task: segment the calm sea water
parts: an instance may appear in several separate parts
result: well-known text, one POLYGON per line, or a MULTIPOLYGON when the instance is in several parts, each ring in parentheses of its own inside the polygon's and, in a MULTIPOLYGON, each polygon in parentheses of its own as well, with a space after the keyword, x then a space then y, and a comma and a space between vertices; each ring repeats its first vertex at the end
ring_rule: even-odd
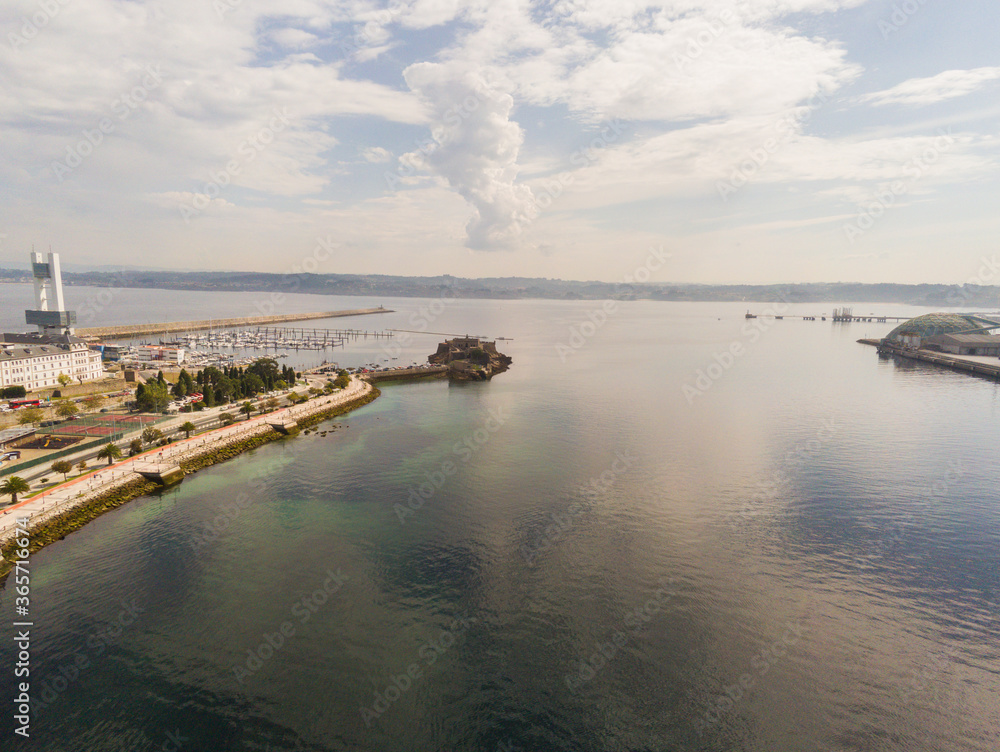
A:
MULTIPOLYGON (((893 324, 744 320, 745 305, 624 303, 599 326, 587 324, 600 302, 447 301, 371 300, 302 297, 298 311, 384 303, 398 311, 369 326, 420 328, 423 305, 429 330, 505 336, 514 367, 488 384, 455 385, 440 381, 385 386, 380 400, 307 436, 279 442, 189 477, 176 489, 130 503, 32 557, 32 691, 37 701, 30 748, 42 750, 160 750, 181 737, 182 750, 803 750, 994 750, 1000 726, 1000 506, 995 455, 1000 396, 996 383, 929 367, 885 361, 855 339, 886 333, 893 324)), ((182 317, 226 314, 237 297, 122 290, 112 319, 123 322, 140 305, 151 320, 182 317)), ((345 365, 381 356, 423 360, 440 338, 415 334, 398 352, 370 344, 337 352, 345 365)), ((13 642, 0 640, 3 698, 14 696, 13 642)), ((5 585, 0 606, 5 635, 14 619, 12 584, 5 585)), ((901 306, 867 306, 889 315, 924 312, 901 306)), ((787 312, 821 313, 830 307, 801 305, 787 312)), ((16 748, 8 731, 0 748, 16 748)))

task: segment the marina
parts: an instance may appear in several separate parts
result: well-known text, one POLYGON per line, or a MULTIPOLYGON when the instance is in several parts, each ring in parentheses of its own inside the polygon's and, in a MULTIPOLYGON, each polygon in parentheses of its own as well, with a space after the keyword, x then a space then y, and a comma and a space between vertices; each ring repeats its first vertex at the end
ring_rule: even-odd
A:
POLYGON ((169 340, 161 338, 155 341, 141 340, 129 344, 115 345, 91 345, 104 353, 106 359, 116 361, 123 365, 177 365, 194 366, 247 365, 262 354, 279 359, 304 351, 323 351, 344 346, 351 342, 390 339, 394 336, 390 331, 280 327, 265 326, 252 328, 215 330, 207 332, 189 332, 169 340), (246 355, 251 350, 255 355, 246 355))
POLYGON ((342 347, 349 341, 361 339, 383 339, 392 338, 392 334, 385 332, 350 329, 311 329, 280 327, 258 327, 254 329, 229 329, 202 334, 191 333, 170 341, 160 340, 158 344, 165 346, 195 348, 201 347, 257 350, 264 349, 321 350, 335 347, 342 347))

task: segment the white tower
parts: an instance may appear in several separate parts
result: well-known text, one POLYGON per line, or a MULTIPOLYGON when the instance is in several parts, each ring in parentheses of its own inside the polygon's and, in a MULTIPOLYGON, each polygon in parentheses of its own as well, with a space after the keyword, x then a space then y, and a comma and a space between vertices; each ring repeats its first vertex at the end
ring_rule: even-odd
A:
POLYGON ((26 323, 37 325, 41 335, 66 334, 73 334, 73 325, 77 322, 76 311, 65 311, 64 304, 59 255, 49 251, 47 262, 43 260, 42 254, 32 251, 31 256, 36 306, 36 310, 25 310, 26 323))

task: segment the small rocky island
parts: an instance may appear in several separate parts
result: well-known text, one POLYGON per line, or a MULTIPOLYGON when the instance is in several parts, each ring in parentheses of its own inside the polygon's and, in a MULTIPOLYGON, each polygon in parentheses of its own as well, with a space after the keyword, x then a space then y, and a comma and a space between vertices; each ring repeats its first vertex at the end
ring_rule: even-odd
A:
POLYGON ((439 344, 437 351, 428 358, 429 363, 440 365, 447 365, 449 378, 459 380, 490 380, 494 375, 507 371, 512 362, 512 358, 497 351, 495 342, 482 341, 478 338, 467 337, 451 339, 439 344))

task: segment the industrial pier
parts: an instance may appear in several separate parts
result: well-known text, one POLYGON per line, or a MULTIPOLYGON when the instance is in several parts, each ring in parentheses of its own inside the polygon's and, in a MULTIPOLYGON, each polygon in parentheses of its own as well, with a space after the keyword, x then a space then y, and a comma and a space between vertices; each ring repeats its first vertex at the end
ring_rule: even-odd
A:
POLYGON ((899 357, 926 362, 995 379, 1000 380, 1000 360, 995 364, 980 362, 961 357, 922 349, 904 348, 885 343, 876 339, 858 339, 859 343, 876 347, 880 355, 899 357))

